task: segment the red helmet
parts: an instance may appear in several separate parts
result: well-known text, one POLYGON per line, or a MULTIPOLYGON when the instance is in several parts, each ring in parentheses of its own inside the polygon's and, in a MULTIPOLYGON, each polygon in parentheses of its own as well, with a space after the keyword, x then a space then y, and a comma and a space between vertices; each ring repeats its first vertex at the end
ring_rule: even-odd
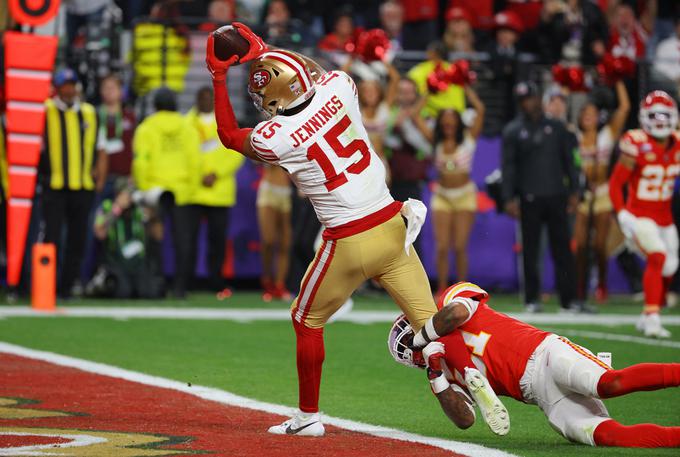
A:
POLYGON ((639 122, 645 132, 654 137, 660 139, 665 139, 678 127, 678 109, 676 103, 673 98, 664 91, 656 90, 648 94, 642 101, 640 105, 639 116, 639 122))

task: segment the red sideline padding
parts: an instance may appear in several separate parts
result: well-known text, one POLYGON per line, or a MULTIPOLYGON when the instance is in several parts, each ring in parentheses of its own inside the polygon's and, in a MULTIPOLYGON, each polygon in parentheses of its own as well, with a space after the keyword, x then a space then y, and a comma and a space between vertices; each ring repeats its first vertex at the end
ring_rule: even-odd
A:
POLYGON ((8 175, 9 177, 9 190, 10 198, 19 198, 32 199, 34 195, 37 172, 35 168, 28 168, 17 171, 10 166, 8 175))
POLYGON ((44 128, 45 116, 45 112, 44 105, 37 105, 37 104, 8 101, 6 113, 6 122, 7 132, 33 134, 42 136, 44 128))
POLYGON ((7 260, 7 282, 9 286, 14 287, 19 283, 27 232, 29 225, 32 205, 30 200, 10 200, 7 209, 7 243, 8 247, 7 260))
POLYGON ((5 32, 4 36, 5 44, 5 69, 21 69, 40 70, 52 72, 56 55, 58 40, 57 36, 41 36, 30 34, 26 34, 15 32, 5 32))
POLYGON ((17 135, 11 134, 7 136, 7 153, 8 163, 12 165, 16 165, 37 167, 39 163, 42 144, 41 137, 36 137, 32 138, 26 137, 23 138, 17 135))
POLYGON ((29 71, 11 69, 6 72, 6 99, 11 100, 30 101, 42 103, 47 99, 50 93, 51 83, 51 73, 33 73, 29 71))

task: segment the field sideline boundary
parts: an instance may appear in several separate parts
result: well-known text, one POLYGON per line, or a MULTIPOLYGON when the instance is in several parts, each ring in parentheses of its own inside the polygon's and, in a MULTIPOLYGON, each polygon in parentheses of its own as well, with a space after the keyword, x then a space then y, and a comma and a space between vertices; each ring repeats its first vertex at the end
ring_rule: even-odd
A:
MULTIPOLYGON (((0 341, 0 352, 43 361, 57 365, 73 368, 83 371, 155 387, 178 391, 204 399, 226 405, 245 408, 289 417, 294 409, 286 406, 259 401, 231 393, 220 389, 197 385, 189 385, 183 382, 137 372, 101 363, 50 352, 32 349, 0 341)), ((420 435, 391 428, 343 419, 322 414, 324 423, 333 426, 351 431, 394 440, 424 444, 442 449, 477 457, 518 457, 504 451, 475 444, 420 435)), ((290 437, 290 439, 315 439, 290 437)))
MULTIPOLYGON (((65 317, 131 319, 176 319, 199 320, 228 320, 240 322, 263 321, 287 321, 291 319, 289 309, 244 308, 192 308, 170 307, 87 307, 83 306, 59 307, 53 312, 37 311, 27 306, 0 306, 0 318, 19 317, 40 317, 44 318, 65 317)), ((634 325, 640 316, 636 314, 606 314, 526 313, 506 313, 510 316, 530 324, 575 325, 590 325, 607 326, 634 325)), ((354 310, 338 318, 338 322, 349 322, 358 324, 391 323, 399 314, 399 310, 370 311, 354 310)), ((680 326, 680 315, 663 315, 663 325, 680 326)))

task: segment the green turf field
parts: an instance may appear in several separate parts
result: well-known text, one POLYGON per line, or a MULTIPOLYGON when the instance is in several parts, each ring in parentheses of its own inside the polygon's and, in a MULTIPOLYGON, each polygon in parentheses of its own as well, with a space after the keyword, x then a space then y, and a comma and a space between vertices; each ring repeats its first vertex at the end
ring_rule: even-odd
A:
MULTIPOLYGON (((0 340, 33 348, 61 353, 191 383, 216 387, 261 400, 295 406, 297 397, 297 388, 294 358, 294 335, 290 322, 262 321, 243 323, 224 321, 134 319, 125 321, 95 318, 37 318, 13 317, 0 320, 0 340)), ((538 409, 506 399, 512 422, 510 435, 502 438, 496 437, 480 421, 471 430, 459 431, 444 417, 431 393, 423 372, 398 365, 392 361, 386 347, 387 323, 362 325, 341 322, 328 325, 326 332, 326 359, 321 396, 321 409, 328 415, 397 428, 425 435, 468 441, 526 456, 677 456, 679 451, 599 449, 571 444, 553 432, 538 409)), ((641 393, 606 402, 612 416, 624 423, 653 422, 664 425, 680 425, 680 389, 641 393)), ((615 368, 646 361, 680 362, 680 349, 570 335, 572 340, 593 350, 612 352, 615 368)), ((186 302, 120 302, 84 301, 68 305, 111 306, 133 305, 258 308, 287 306, 280 303, 263 304, 256 294, 240 294, 219 303, 211 295, 199 295, 186 302)), ((607 326, 550 324, 550 330, 557 332, 595 332, 636 335, 632 326, 607 326)), ((356 299, 356 310, 389 309, 394 307, 384 298, 356 299)), ((501 296, 492 298, 492 305, 506 311, 520 311, 516 296, 501 296)), ((611 299, 619 305, 608 305, 602 312, 637 313, 640 307, 621 299, 611 299)), ((680 326, 670 327, 674 334, 674 341, 680 341, 680 326)))

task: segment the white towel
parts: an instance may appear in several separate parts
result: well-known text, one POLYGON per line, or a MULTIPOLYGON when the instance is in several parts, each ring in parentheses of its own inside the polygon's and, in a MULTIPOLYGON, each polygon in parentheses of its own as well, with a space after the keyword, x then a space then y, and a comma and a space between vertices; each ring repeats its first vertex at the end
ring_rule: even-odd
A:
POLYGON ((403 205, 401 211, 402 216, 407 219, 407 228, 404 246, 406 254, 410 255, 409 247, 416 240, 425 221, 427 212, 427 208, 422 201, 409 198, 403 205))

